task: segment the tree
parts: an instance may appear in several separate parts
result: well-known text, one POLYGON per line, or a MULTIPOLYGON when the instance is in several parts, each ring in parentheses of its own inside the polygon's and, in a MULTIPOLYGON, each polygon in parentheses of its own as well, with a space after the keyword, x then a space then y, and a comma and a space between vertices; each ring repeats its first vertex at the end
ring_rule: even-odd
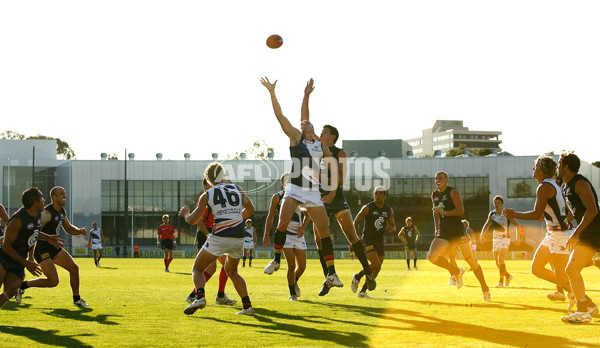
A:
POLYGON ((108 154, 107 156, 107 160, 118 160, 118 155, 114 153, 112 154, 108 154))
POLYGON ((600 161, 596 161, 591 164, 594 166, 600 168, 600 161))
POLYGON ((21 140, 25 138, 25 135, 12 131, 8 130, 0 134, 0 138, 4 139, 8 139, 21 140))
POLYGON ((75 158, 75 153, 73 149, 71 149, 68 143, 58 138, 51 137, 43 135, 38 135, 26 137, 26 136, 20 133, 8 130, 0 134, 0 138, 5 139, 24 140, 22 139, 41 140, 57 140, 57 155, 58 155, 65 159, 71 159, 75 158))
MULTIPOLYGON (((275 150, 267 144, 266 141, 262 140, 258 141, 258 140, 253 143, 252 147, 249 148, 241 152, 246 153, 248 159, 257 160, 264 160, 268 159, 269 152, 273 152, 275 150)), ((234 155, 228 154, 226 159, 231 160, 237 160, 241 159, 240 153, 236 152, 234 155)))
POLYGON ((461 155, 462 155, 467 148, 465 144, 461 143, 460 142, 458 149, 452 149, 446 152, 446 157, 455 157, 461 155))

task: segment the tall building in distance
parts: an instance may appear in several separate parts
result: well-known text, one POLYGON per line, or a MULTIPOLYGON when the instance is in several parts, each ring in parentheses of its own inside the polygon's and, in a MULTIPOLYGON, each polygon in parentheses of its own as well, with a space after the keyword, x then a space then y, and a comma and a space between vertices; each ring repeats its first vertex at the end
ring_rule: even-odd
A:
POLYGON ((450 150, 459 148, 460 144, 465 144, 468 149, 489 149, 493 152, 499 152, 501 140, 498 137, 503 133, 500 131, 473 131, 464 126, 462 120, 437 120, 433 127, 428 129, 423 129, 421 137, 409 139, 405 140, 412 146, 413 157, 420 157, 433 156, 436 150, 440 151, 442 156, 450 150))

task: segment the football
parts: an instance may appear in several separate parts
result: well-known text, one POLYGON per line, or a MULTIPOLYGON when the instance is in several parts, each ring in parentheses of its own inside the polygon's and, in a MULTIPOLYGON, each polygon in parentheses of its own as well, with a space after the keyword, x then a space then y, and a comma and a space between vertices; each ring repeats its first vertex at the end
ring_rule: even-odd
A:
POLYGON ((283 40, 281 36, 276 34, 270 35, 267 39, 266 43, 268 47, 272 49, 276 49, 282 46, 283 42, 283 40))

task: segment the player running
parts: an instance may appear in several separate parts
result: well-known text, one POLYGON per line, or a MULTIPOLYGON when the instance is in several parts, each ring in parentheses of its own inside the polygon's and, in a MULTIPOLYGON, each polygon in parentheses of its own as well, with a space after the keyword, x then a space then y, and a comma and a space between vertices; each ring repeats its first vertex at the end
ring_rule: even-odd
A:
POLYGON ((433 205, 433 215, 435 226, 435 237, 431 244, 428 257, 430 262, 449 271, 451 275, 455 275, 456 285, 458 289, 462 287, 463 283, 462 277, 465 270, 450 263, 445 257, 453 247, 458 246, 462 253, 466 262, 469 264, 480 284, 483 292, 483 301, 487 302, 491 301, 491 296, 489 288, 486 283, 482 269, 473 255, 467 238, 465 235, 461 217, 464 213, 464 208, 461 196, 458 190, 448 185, 449 178, 447 172, 438 172, 435 176, 435 183, 437 190, 432 193, 431 197, 433 205))
MULTIPOLYGON (((287 277, 290 294, 289 301, 297 301, 301 294, 298 281, 306 269, 306 242, 304 236, 304 231, 309 221, 304 215, 300 209, 297 209, 287 227, 287 234, 286 241, 283 247, 283 252, 288 265, 287 277)), ((268 247, 270 243, 270 232, 274 217, 278 214, 285 194, 285 188, 289 180, 289 173, 284 173, 281 177, 281 183, 283 190, 273 194, 265 224, 265 230, 263 238, 263 246, 268 247)))
POLYGON ((406 225, 402 228, 398 234, 398 238, 405 244, 405 250, 407 266, 407 270, 411 270, 410 263, 410 252, 412 252, 414 264, 413 267, 415 270, 419 270, 417 266, 417 249, 416 244, 420 237, 420 233, 417 227, 414 225, 411 217, 407 217, 405 220, 406 225))
MULTIPOLYGON (((358 235, 354 225, 349 205, 346 200, 343 189, 343 184, 347 170, 347 155, 344 150, 334 145, 339 138, 339 132, 336 127, 329 125, 325 125, 320 135, 321 142, 329 148, 332 156, 337 161, 337 169, 339 185, 335 191, 335 196, 332 202, 325 205, 328 217, 335 216, 342 231, 346 237, 356 257, 360 262, 363 268, 362 271, 366 276, 366 280, 369 291, 375 290, 376 286, 376 282, 366 254, 365 247, 358 235)), ((327 271, 327 265, 323 256, 322 247, 316 226, 314 230, 316 244, 324 273, 327 271)), ((358 291, 359 279, 353 276, 352 280, 351 289, 354 292, 358 291)), ((324 297, 329 291, 330 287, 325 281, 319 295, 324 297)), ((322 190, 321 194, 323 198, 328 195, 330 191, 322 190)), ((308 109, 303 112, 308 115, 308 109)), ((302 106, 308 108, 308 104, 302 106)), ((328 183, 330 178, 326 178, 328 183)))
POLYGON ((480 236, 480 240, 485 240, 485 236, 490 228, 492 229, 493 239, 493 256, 499 271, 500 276, 498 284, 496 286, 497 288, 508 287, 514 276, 506 271, 505 259, 510 245, 510 231, 509 231, 511 223, 515 226, 515 238, 517 238, 520 225, 514 218, 508 218, 502 214, 503 204, 504 202, 502 196, 497 195, 493 198, 494 210, 490 211, 488 218, 483 228, 480 236))
POLYGON ((183 311, 187 316, 206 306, 205 291, 204 287, 206 282, 203 273, 206 268, 220 257, 226 255, 225 268, 242 300, 243 310, 236 314, 253 315, 254 313, 244 278, 238 272, 238 265, 242 254, 244 239, 244 220, 254 214, 254 207, 251 200, 238 185, 225 183, 225 171, 222 165, 217 162, 213 162, 206 168, 204 176, 212 187, 201 195, 195 210, 191 214, 187 205, 181 208, 179 215, 185 218, 186 222, 192 225, 196 225, 202 217, 206 209, 210 207, 214 215, 215 223, 212 233, 196 257, 194 263, 192 271, 194 285, 196 290, 196 299, 183 311))
POLYGON ((310 93, 314 90, 312 78, 307 84, 304 95, 301 117, 300 130, 296 129, 283 114, 275 93, 275 88, 277 81, 271 84, 266 76, 260 81, 269 91, 274 112, 281 127, 290 140, 290 150, 292 161, 292 169, 290 175, 290 181, 285 190, 285 195, 281 206, 278 225, 273 240, 275 252, 275 258, 265 268, 264 273, 270 274, 279 269, 282 250, 285 244, 287 227, 294 213, 298 207, 304 208, 316 227, 320 235, 324 255, 328 268, 328 274, 325 281, 331 286, 342 287, 343 283, 338 278, 335 269, 333 246, 330 234, 329 223, 324 203, 332 203, 337 186, 337 170, 331 170, 331 192, 323 198, 320 193, 321 160, 331 163, 331 154, 328 148, 316 139, 313 126, 309 120, 309 116, 306 112, 310 93))
MULTIPOLYGON (((382 264, 384 260, 384 235, 386 232, 391 233, 396 233, 396 228, 393 209, 386 204, 387 191, 381 186, 377 186, 373 191, 374 201, 363 206, 354 221, 355 230, 358 230, 361 222, 365 220, 362 237, 363 241, 374 277, 377 277, 381 269, 382 264)), ((365 274, 362 270, 360 273, 354 275, 352 286, 353 290, 358 287, 361 277, 365 274)), ((367 298, 371 298, 367 293, 368 284, 366 282, 358 293, 358 297, 367 298)))
POLYGON ((591 321, 591 315, 598 315, 598 307, 585 293, 585 285, 580 272, 584 267, 594 263, 592 259, 600 247, 600 211, 597 194, 588 179, 578 173, 580 166, 580 159, 573 153, 562 153, 559 160, 558 172, 564 181, 563 187, 567 202, 578 225, 574 232, 567 242, 567 248, 571 254, 566 270, 574 294, 577 300, 576 312, 561 318, 564 322, 583 323, 591 321))
POLYGON ((7 224, 3 242, 0 245, 0 286, 3 286, 3 291, 0 295, 0 308, 7 302, 9 298, 18 294, 18 290, 24 279, 25 275, 25 268, 36 277, 42 275, 42 270, 39 265, 28 259, 28 253, 34 246, 37 240, 43 241, 56 248, 62 248, 64 240, 59 238, 58 234, 49 235, 40 231, 42 226, 41 213, 44 209, 44 197, 40 190, 36 187, 31 187, 22 193, 22 207, 10 217, 7 224))
POLYGON ((569 252, 567 248, 567 242, 573 233, 573 229, 567 224, 567 206, 561 188, 556 184, 555 176, 557 169, 557 162, 550 156, 542 155, 537 158, 532 169, 532 177, 538 181, 539 185, 536 190, 536 200, 534 206, 534 210, 525 212, 518 212, 510 208, 503 208, 503 214, 508 218, 515 218, 525 220, 537 220, 544 218, 546 222, 547 230, 546 236, 537 249, 532 262, 531 270, 534 275, 549 282, 562 286, 568 293, 569 303, 568 310, 576 304, 576 298, 572 292, 568 277, 565 270, 569 259, 569 252), (551 262, 554 266, 553 271, 544 266, 551 262))
MULTIPOLYGON (((54 245, 42 240, 37 242, 34 252, 34 258, 39 264, 43 272, 46 277, 25 281, 21 285, 16 295, 17 302, 21 303, 23 295, 26 289, 34 287, 46 288, 47 287, 56 287, 59 282, 59 276, 55 265, 58 265, 69 272, 73 299, 73 305, 80 307, 85 307, 90 306, 80 297, 79 288, 80 284, 79 267, 70 254, 62 248, 54 245)), ((41 215, 41 228, 43 232, 49 235, 58 235, 60 226, 70 235, 87 235, 86 228, 79 228, 71 224, 67 217, 67 213, 64 207, 67 201, 67 195, 66 191, 63 187, 57 186, 50 189, 51 204, 46 205, 41 215)))
MULTIPOLYGON (((217 260, 221 265, 221 270, 219 276, 218 292, 215 303, 219 305, 234 305, 238 300, 229 299, 225 293, 225 289, 228 277, 224 267, 226 257, 222 256, 212 263, 202 272, 206 283, 216 273, 217 265, 217 260)), ((208 237, 212 232, 214 225, 214 216, 210 207, 207 207, 201 218, 196 225, 197 229, 194 244, 197 249, 197 253, 199 253, 206 242, 208 237)), ((186 302, 191 303, 195 301, 197 293, 195 286, 186 299, 186 302)), ((208 191, 211 187, 206 178, 203 178, 203 186, 204 192, 208 191)))

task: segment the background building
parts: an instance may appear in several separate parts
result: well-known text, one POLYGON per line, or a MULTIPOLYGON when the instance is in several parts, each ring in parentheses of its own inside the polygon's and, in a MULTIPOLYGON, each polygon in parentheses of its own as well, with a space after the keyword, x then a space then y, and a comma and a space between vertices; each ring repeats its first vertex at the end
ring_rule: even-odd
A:
MULTIPOLYGON (((107 254, 111 256, 111 248, 119 246, 121 253, 132 246, 132 237, 145 250, 160 253, 156 246, 156 232, 163 214, 169 214, 177 232, 178 249, 186 255, 194 255, 193 241, 195 229, 176 216, 180 207, 186 205, 193 207, 202 191, 201 180, 204 170, 213 160, 191 161, 187 155, 183 160, 166 160, 138 161, 131 153, 127 160, 56 160, 56 142, 52 140, 0 140, 0 173, 3 179, 0 191, 3 205, 12 213, 21 206, 21 192, 29 186, 39 186, 49 201, 49 189, 56 185, 65 186, 68 196, 67 213, 72 223, 89 229, 95 220, 103 230, 108 247, 107 254), (35 162, 32 160, 35 146, 35 162)), ((346 195, 354 217, 363 205, 372 200, 372 189, 379 184, 389 187, 387 203, 394 209, 397 227, 403 226, 405 217, 411 216, 423 235, 419 248, 425 251, 434 235, 430 196, 434 188, 434 174, 440 170, 450 173, 450 185, 458 188, 464 200, 466 217, 476 232, 480 231, 493 205, 491 200, 496 194, 505 197, 505 206, 521 210, 532 210, 537 182, 531 178, 531 169, 537 156, 524 156, 433 158, 386 158, 380 156, 374 159, 365 157, 349 158, 348 176, 345 185, 346 195)), ((221 161, 226 168, 229 180, 242 186, 255 204, 256 210, 253 219, 260 240, 263 235, 265 220, 272 195, 281 189, 279 177, 292 166, 289 161, 273 160, 258 161, 246 160, 221 161)), ((545 232, 543 223, 525 222, 528 249, 537 246, 545 232)), ((590 180, 596 190, 600 193, 600 169, 583 162, 580 172, 590 180)), ((347 241, 333 218, 330 223, 335 245, 338 250, 347 249, 347 241)), ((73 251, 87 252, 87 238, 78 236, 71 239, 73 251)), ((396 236, 386 236, 389 251, 402 249, 396 236)), ((314 238, 310 227, 306 234, 308 248, 314 248, 314 238)), ((265 250, 261 245, 258 250, 265 250)))
POLYGON ((441 151, 442 156, 451 149, 458 149, 461 144, 465 144, 468 149, 490 149, 496 152, 500 151, 500 143, 499 136, 503 133, 499 131, 472 131, 463 125, 463 121, 457 120, 437 120, 433 127, 429 129, 423 129, 421 137, 406 140, 412 146, 413 156, 418 157, 433 156, 436 150, 441 151))

